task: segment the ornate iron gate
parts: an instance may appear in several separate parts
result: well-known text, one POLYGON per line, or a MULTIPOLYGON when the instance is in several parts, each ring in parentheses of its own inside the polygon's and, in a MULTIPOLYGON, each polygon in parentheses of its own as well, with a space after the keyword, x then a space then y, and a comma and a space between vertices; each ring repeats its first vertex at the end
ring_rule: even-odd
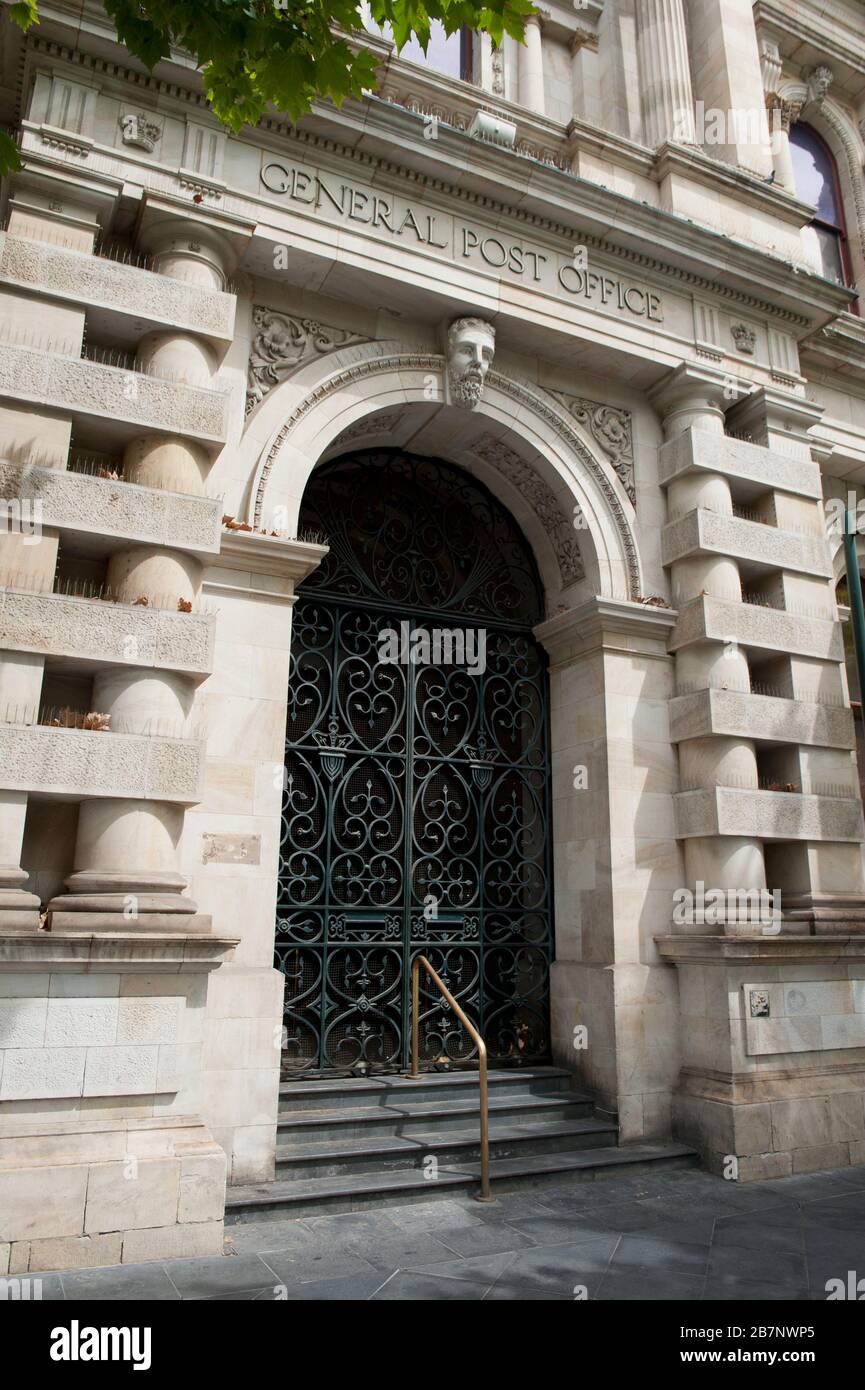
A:
MULTIPOLYGON (((275 963, 286 979, 284 1068, 291 1071, 399 1069, 408 1063, 408 998, 411 956, 422 949, 484 1035, 493 1064, 516 1065, 549 1059, 548 992, 551 939, 547 680, 544 655, 530 632, 542 613, 540 583, 531 553, 508 513, 473 479, 446 464, 392 450, 338 458, 314 473, 303 507, 303 524, 326 534, 331 548, 325 563, 303 584, 294 611, 275 963), (396 663, 378 659, 385 630, 401 650, 396 663), (405 661, 428 638, 438 662, 405 661), (463 641, 476 669, 450 661, 463 641)), ((429 992, 422 997, 421 1046, 425 1060, 471 1064, 474 1048, 440 996, 429 992)))

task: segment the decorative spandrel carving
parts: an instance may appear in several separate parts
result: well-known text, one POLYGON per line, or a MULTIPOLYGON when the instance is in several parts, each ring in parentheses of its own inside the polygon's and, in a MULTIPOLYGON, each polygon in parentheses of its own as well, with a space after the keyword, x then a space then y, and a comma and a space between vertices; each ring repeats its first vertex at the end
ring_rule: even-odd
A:
POLYGON ((554 548, 563 586, 579 581, 586 576, 575 533, 572 519, 567 516, 551 489, 530 465, 518 454, 492 435, 485 435, 472 446, 472 453, 491 465, 521 493, 540 520, 554 548))
POLYGON ((253 333, 248 372, 246 410, 248 414, 272 388, 286 378, 297 365, 308 358, 330 352, 347 345, 366 341, 361 336, 342 329, 323 324, 316 320, 291 315, 261 306, 253 306, 253 333))
POLYGON ((579 424, 586 428, 608 457, 632 504, 636 502, 631 414, 627 411, 585 398, 577 397, 564 392, 550 392, 579 424))

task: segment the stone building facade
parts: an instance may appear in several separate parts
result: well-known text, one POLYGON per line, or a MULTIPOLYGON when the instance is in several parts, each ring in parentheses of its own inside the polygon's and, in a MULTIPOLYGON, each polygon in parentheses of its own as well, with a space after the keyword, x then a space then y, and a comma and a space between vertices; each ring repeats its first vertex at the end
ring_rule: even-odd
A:
MULTIPOLYGON (((386 37, 367 37, 382 61, 379 92, 339 110, 322 103, 295 127, 276 113, 235 138, 214 121, 186 56, 146 73, 121 47, 96 3, 49 0, 27 39, 2 16, 2 118, 19 136, 23 167, 4 184, 0 278, 0 716, 0 1272, 219 1252, 226 1185, 272 1176, 281 1052, 298 1036, 283 1016, 287 956, 274 968, 275 923, 303 825, 283 809, 298 787, 283 773, 295 591, 332 563, 338 539, 311 525, 310 486, 335 460, 363 456, 367 483, 393 459, 438 461, 440 479, 464 479, 522 537, 544 597, 531 637, 547 658, 549 801, 538 800, 552 892, 547 1051, 618 1117, 621 1142, 674 1135, 697 1146, 710 1168, 749 1180, 865 1161, 865 894, 862 811, 837 583, 844 573, 839 536, 826 528, 824 499, 859 499, 865 474, 865 337, 856 299, 865 282, 865 25, 855 0, 591 0, 543 4, 522 45, 467 38, 456 71, 397 57, 386 37), (728 897, 774 898, 781 911, 755 922, 728 897), (700 893, 727 893, 722 915, 700 912, 700 893)), ((317 741, 336 771, 350 739, 342 725, 317 741)), ((453 549, 457 570, 472 558, 465 536, 453 549)), ((477 786, 490 773, 473 748, 477 786)))

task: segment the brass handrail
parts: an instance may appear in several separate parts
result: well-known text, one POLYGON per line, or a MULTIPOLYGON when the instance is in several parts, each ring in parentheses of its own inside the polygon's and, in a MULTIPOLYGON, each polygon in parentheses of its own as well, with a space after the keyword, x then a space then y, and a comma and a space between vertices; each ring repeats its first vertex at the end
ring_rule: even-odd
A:
POLYGON ((442 981, 425 956, 417 954, 412 961, 411 982, 412 1007, 411 1050, 412 1067, 408 1075, 409 1079, 422 1079, 423 1075, 419 1068, 419 974, 422 965, 476 1044, 478 1050, 479 1072, 481 1188, 475 1199, 485 1203, 494 1201, 490 1188, 489 1159, 489 1133, 487 1067, 487 1050, 482 1037, 442 981))

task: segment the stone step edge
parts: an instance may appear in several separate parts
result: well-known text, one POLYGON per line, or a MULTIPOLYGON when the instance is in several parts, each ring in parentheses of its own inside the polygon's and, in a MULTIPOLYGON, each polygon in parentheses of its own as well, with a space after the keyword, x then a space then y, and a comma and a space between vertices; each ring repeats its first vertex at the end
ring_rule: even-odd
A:
MULTIPOLYGON (((382 1120, 409 1121, 478 1115, 478 1105, 457 1103, 444 1106, 437 1102, 411 1107, 368 1107, 357 1109, 337 1107, 331 1109, 278 1112, 277 1130, 310 1128, 327 1124, 367 1124, 382 1120)), ((559 1097, 554 1093, 548 1096, 516 1096, 502 1100, 490 1099, 489 1116, 524 1112, 528 1115, 541 1114, 550 1109, 562 1106, 590 1107, 593 1103, 589 1097, 566 1093, 559 1097)))
MULTIPOLYGON (((384 1136, 376 1141, 355 1140, 335 1141, 329 1145, 302 1144, 276 1146, 276 1165, 300 1164, 327 1161, 339 1162, 381 1156, 395 1156, 416 1157, 420 1154, 463 1147, 479 1147, 479 1133, 477 1128, 444 1133, 409 1136, 384 1136)), ((524 1127, 509 1127, 503 1131, 490 1130, 490 1145, 505 1143, 531 1143, 550 1138, 575 1137, 596 1134, 617 1137, 617 1125, 599 1120, 588 1119, 559 1125, 524 1127)))
MULTIPOLYGON (((226 1198, 226 1214, 246 1208, 262 1208, 321 1201, 323 1205, 328 1199, 406 1191, 430 1191, 430 1181, 415 1172, 396 1171, 348 1176, 344 1178, 312 1179, 294 1183, 275 1179, 272 1183, 228 1188, 226 1198)), ((492 1160, 490 1166, 491 1180, 573 1171, 625 1167, 640 1163, 651 1163, 686 1157, 698 1160, 697 1151, 688 1146, 671 1143, 666 1145, 637 1145, 568 1151, 536 1157, 532 1161, 507 1159, 492 1160)), ((460 1170, 440 1169, 435 1188, 475 1187, 479 1179, 479 1166, 469 1164, 460 1170)))
MULTIPOLYGON (((404 1072, 366 1078, 349 1078, 290 1081, 280 1081, 279 1096, 291 1095, 299 1097, 311 1094, 377 1094, 389 1090, 409 1090, 429 1085, 440 1087, 454 1086, 459 1088, 478 1085, 479 1074, 476 1069, 462 1071, 444 1072, 424 1072, 420 1080, 411 1079, 404 1072)), ((575 1074, 563 1068, 548 1067, 525 1069, 501 1069, 488 1071, 489 1088, 511 1085, 519 1082, 575 1079, 575 1074)))

